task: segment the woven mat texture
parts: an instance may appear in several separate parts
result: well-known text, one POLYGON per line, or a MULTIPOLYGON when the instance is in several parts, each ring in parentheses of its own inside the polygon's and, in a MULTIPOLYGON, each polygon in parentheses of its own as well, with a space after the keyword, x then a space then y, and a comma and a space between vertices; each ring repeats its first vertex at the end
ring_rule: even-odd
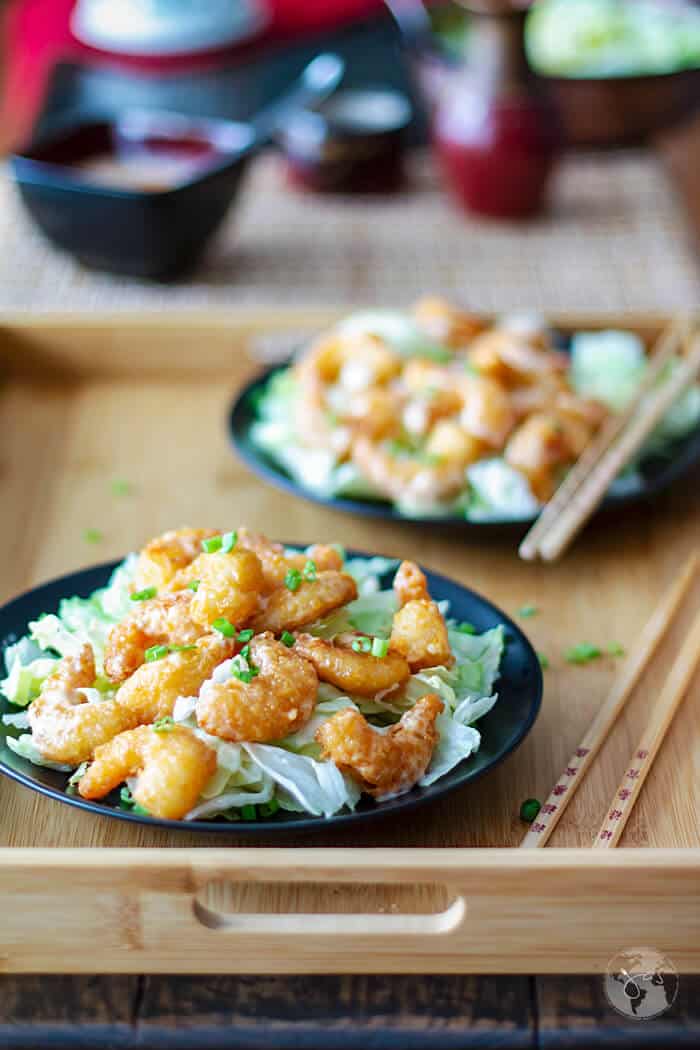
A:
POLYGON ((529 309, 571 310, 680 309, 698 306, 700 286, 698 270, 683 212, 661 168, 650 153, 629 153, 568 157, 557 176, 550 212, 537 222, 519 225, 488 222, 464 217, 449 205, 427 155, 413 157, 407 191, 391 198, 319 197, 288 188, 278 158, 266 155, 255 163, 237 204, 198 269, 179 284, 152 284, 88 271, 50 246, 28 220, 7 172, 0 171, 0 308, 24 310, 111 310, 251 306, 403 304, 428 291, 440 292, 469 306, 486 310, 529 309))

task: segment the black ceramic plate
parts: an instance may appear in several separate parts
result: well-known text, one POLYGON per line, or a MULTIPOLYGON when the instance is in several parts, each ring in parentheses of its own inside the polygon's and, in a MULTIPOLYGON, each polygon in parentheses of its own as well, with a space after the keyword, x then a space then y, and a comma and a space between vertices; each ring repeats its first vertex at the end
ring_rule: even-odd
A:
MULTIPOLYGON (((390 814, 398 815, 416 806, 438 798, 486 773, 517 747, 532 727, 539 711, 542 693, 542 676, 537 656, 522 631, 497 608, 475 593, 435 574, 427 573, 431 595, 437 600, 448 599, 452 616, 473 623, 480 633, 499 624, 504 624, 508 635, 498 683, 499 702, 479 723, 482 740, 480 750, 430 787, 418 788, 396 799, 377 804, 365 795, 355 811, 327 818, 281 812, 271 819, 258 822, 193 821, 187 822, 160 820, 120 810, 117 792, 98 804, 65 793, 68 774, 34 766, 11 751, 5 742, 6 728, 0 734, 0 771, 27 787, 50 797, 102 816, 106 815, 137 823, 183 830, 235 833, 312 830, 360 822, 390 814)), ((27 624, 42 613, 55 610, 62 598, 75 595, 86 597, 96 589, 105 585, 116 563, 109 563, 56 579, 14 599, 0 609, 0 652, 26 633, 27 624)), ((0 695, 0 714, 18 710, 0 695)))
MULTIPOLYGON (((269 377, 289 366, 285 363, 268 368, 243 388, 234 401, 229 417, 229 435, 240 457, 254 473, 278 488, 327 507, 365 516, 459 530, 481 539, 485 534, 523 532, 535 521, 534 517, 511 519, 490 518, 487 522, 471 521, 459 516, 433 516, 405 517, 389 501, 336 497, 326 498, 302 486, 271 456, 253 443, 250 436, 250 428, 257 418, 256 404, 269 377)), ((677 480, 684 477, 700 464, 700 427, 674 443, 663 456, 655 455, 645 458, 638 471, 638 480, 630 482, 628 487, 608 494, 602 505, 603 510, 650 501, 677 480)))

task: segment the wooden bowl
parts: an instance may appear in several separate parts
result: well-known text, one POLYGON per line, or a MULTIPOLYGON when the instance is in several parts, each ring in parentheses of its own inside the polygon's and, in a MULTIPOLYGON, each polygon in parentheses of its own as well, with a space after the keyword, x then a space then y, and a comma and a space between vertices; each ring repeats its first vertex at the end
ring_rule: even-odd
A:
POLYGON ((560 112, 567 141, 575 146, 603 146, 626 145, 644 142, 658 132, 690 116, 694 109, 700 108, 700 68, 670 73, 608 78, 570 78, 541 76, 540 80, 547 86, 560 112))

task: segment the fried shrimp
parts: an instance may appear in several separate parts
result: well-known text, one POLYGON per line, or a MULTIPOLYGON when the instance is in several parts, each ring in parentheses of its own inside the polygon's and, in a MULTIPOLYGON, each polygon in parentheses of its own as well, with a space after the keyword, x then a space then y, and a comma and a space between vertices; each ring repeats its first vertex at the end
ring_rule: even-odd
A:
POLYGON ((282 544, 270 540, 262 534, 253 533, 242 527, 238 533, 238 545, 256 554, 260 561, 266 590, 270 592, 283 586, 290 568, 302 571, 310 560, 317 571, 336 570, 342 569, 343 557, 337 548, 329 545, 314 545, 305 553, 288 553, 282 544))
POLYGON ((178 697, 196 696, 201 686, 211 675, 217 666, 233 655, 234 643, 220 635, 211 634, 200 638, 193 647, 170 653, 158 660, 142 664, 118 690, 116 701, 131 716, 133 725, 151 723, 162 717, 171 716, 178 697))
POLYGON ((317 573, 314 579, 302 579, 295 591, 283 586, 272 592, 264 608, 248 625, 256 632, 270 631, 276 635, 285 630, 292 631, 315 621, 357 598, 357 586, 355 580, 348 574, 334 570, 325 570, 317 573))
POLYGON ((401 654, 391 649, 382 657, 373 656, 371 651, 357 651, 360 636, 352 634, 340 634, 331 642, 306 634, 299 634, 296 639, 294 650, 309 661, 313 665, 320 680, 331 684, 342 691, 366 697, 373 697, 404 684, 410 676, 410 669, 406 660, 401 654))
POLYGON ((436 457, 435 462, 426 462, 421 458, 396 453, 385 443, 372 441, 364 435, 359 435, 353 443, 352 459, 363 475, 377 490, 386 494, 394 501, 417 506, 429 506, 454 497, 465 486, 464 462, 436 457))
POLYGON ((266 589, 261 562, 256 554, 244 548, 237 548, 228 553, 201 554, 192 564, 198 574, 192 578, 200 580, 191 600, 190 615, 193 621, 204 627, 208 627, 222 617, 238 627, 254 614, 258 607, 260 595, 266 589))
POLYGON ((298 373, 304 386, 331 385, 336 384, 350 392, 355 392, 388 382, 400 372, 402 364, 400 355, 382 342, 378 337, 365 334, 352 335, 341 333, 334 333, 316 342, 298 364, 298 373))
POLYGON ((144 662, 146 649, 157 644, 186 645, 192 644, 204 633, 204 629, 191 618, 190 607, 194 594, 190 591, 182 591, 140 602, 132 612, 110 630, 106 641, 104 662, 106 675, 114 682, 124 681, 144 662))
POLYGON ((413 787, 426 771, 439 737, 435 723, 444 706, 436 694, 429 694, 417 701, 413 708, 404 714, 399 723, 383 733, 372 727, 360 712, 349 708, 342 710, 323 723, 316 732, 316 739, 322 748, 322 757, 331 759, 341 771, 352 776, 366 793, 378 797, 401 794, 413 787))
POLYGON ((486 326, 482 318, 453 307, 444 299, 437 297, 426 297, 419 300, 413 307, 413 316, 423 331, 438 342, 453 348, 463 348, 486 326))
POLYGON ((393 589, 398 599, 400 607, 413 600, 430 600, 426 576, 415 562, 405 560, 400 564, 393 581, 393 589))
POLYGON ((556 486, 558 469, 564 466, 570 459, 571 427, 568 435, 559 418, 554 413, 535 413, 525 420, 512 435, 505 450, 505 458, 507 462, 521 472, 529 481, 534 495, 543 503, 550 498, 556 486))
POLYGON ((135 778, 132 794, 135 801, 155 817, 177 820, 182 819, 195 805, 203 789, 216 770, 216 752, 199 739, 191 730, 181 726, 170 726, 162 731, 150 726, 141 726, 120 734, 96 750, 94 760, 80 781, 78 789, 81 796, 87 799, 101 799, 127 779, 135 778))
POLYGON ((55 671, 46 679, 39 695, 27 709, 34 743, 45 759, 54 762, 75 766, 91 758, 95 748, 135 724, 132 715, 121 707, 115 700, 89 701, 81 690, 92 687, 95 680, 95 666, 93 650, 86 643, 76 655, 63 657, 55 671))
POLYGON ((390 643, 391 647, 404 656, 413 672, 440 665, 449 666, 453 661, 445 621, 436 603, 429 600, 410 600, 394 616, 390 643))
POLYGON ((217 535, 218 531, 213 529, 184 527, 176 530, 171 530, 151 540, 142 550, 139 555, 134 580, 134 590, 138 591, 154 586, 160 591, 169 585, 177 573, 191 563, 200 553, 202 540, 217 535))
POLYGON ((264 743, 279 740, 301 728, 310 718, 316 702, 318 679, 312 664, 294 650, 275 640, 271 632, 256 635, 238 658, 243 669, 232 668, 232 675, 224 681, 209 680, 202 685, 197 703, 196 712, 199 725, 209 733, 227 740, 264 743))

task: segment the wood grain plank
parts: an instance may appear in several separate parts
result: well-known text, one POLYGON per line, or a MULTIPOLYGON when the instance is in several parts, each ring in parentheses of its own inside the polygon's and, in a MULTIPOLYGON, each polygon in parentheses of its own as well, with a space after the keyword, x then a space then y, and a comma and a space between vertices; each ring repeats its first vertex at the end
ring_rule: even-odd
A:
POLYGON ((5 1050, 42 1050, 49 1047, 53 1050, 105 1050, 135 1045, 135 1023, 141 985, 141 978, 124 976, 100 977, 31 976, 17 977, 2 975, 0 979, 0 1045, 5 1050))
MULTIPOLYGON (((517 810, 523 797, 543 796, 600 703, 616 670, 609 657, 583 668, 567 665, 561 653, 576 641, 631 643, 683 557, 696 545, 700 518, 700 489, 695 483, 676 487, 649 512, 640 510, 592 524, 564 564, 555 568, 519 563, 508 544, 456 542, 444 533, 343 515, 280 494, 249 474, 230 451, 225 430, 226 412, 237 385, 251 367, 247 359, 234 359, 228 372, 197 382, 98 377, 40 388, 25 378, 6 383, 0 404, 2 439, 0 490, 5 540, 0 547, 0 588, 4 598, 46 578, 121 554, 168 527, 188 522, 245 523, 300 543, 321 537, 400 557, 420 557, 425 564, 483 592, 510 613, 530 601, 542 611, 523 625, 537 648, 547 654, 552 666, 545 676, 545 699, 539 723, 519 752, 488 777, 400 824, 387 823, 361 830, 325 831, 312 841, 332 845, 516 845, 522 833, 517 810), (110 494, 110 479, 128 478, 134 493, 119 500, 110 494), (86 545, 82 535, 87 527, 99 528, 105 539, 98 545, 86 545)), ((700 712, 695 688, 678 716, 622 842, 627 845, 699 845, 697 757, 686 742, 700 736, 700 712)), ((135 828, 75 812, 4 781, 0 785, 1 845, 209 845, 212 839, 185 831, 179 834, 135 828)), ((602 816, 601 806, 614 788, 658 680, 650 677, 619 722, 600 764, 584 784, 552 844, 588 846, 602 816)), ((289 845, 309 845, 309 836, 289 837, 289 845)), ((215 841, 235 844, 242 840, 233 833, 215 841)))
POLYGON ((242 1050, 253 1046, 265 1050, 305 1047, 309 1050, 369 1050, 374 1047, 391 1050, 469 1050, 484 1047, 521 1048, 534 1046, 534 1026, 528 977, 499 977, 493 978, 441 976, 398 976, 390 979, 367 975, 353 977, 280 978, 268 977, 233 978, 147 977, 138 1022, 139 1043, 149 1050, 171 1047, 186 1050, 242 1050))
POLYGON ((602 979, 598 976, 582 976, 578 978, 540 976, 535 979, 536 1009, 539 1047, 543 1050, 565 1050, 595 1046, 612 1050, 666 1050, 671 1048, 696 1047, 700 1044, 700 977, 681 975, 677 999, 667 1014, 655 1020, 637 1021, 625 1018, 612 1009, 604 995, 602 979))

